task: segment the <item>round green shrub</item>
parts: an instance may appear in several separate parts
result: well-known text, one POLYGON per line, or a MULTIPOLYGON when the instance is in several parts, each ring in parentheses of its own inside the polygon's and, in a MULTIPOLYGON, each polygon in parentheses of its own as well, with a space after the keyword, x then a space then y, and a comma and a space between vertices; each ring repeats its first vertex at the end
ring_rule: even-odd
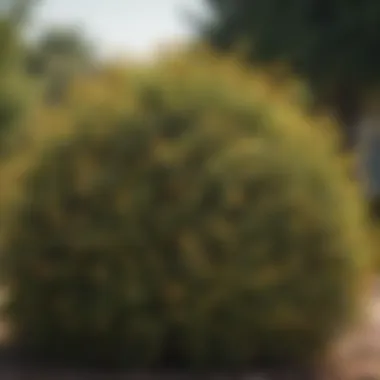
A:
POLYGON ((250 73, 233 60, 200 53, 193 56, 173 56, 140 68, 106 70, 77 84, 66 99, 62 114, 66 115, 65 122, 59 116, 38 118, 33 121, 47 135, 22 150, 28 166, 22 177, 7 184, 19 188, 17 202, 7 202, 6 227, 2 240, 2 267, 9 290, 8 314, 12 323, 15 341, 34 349, 80 360, 115 360, 129 366, 151 367, 170 364, 192 368, 210 366, 226 368, 251 364, 260 360, 308 362, 321 353, 337 329, 346 325, 355 313, 361 287, 367 275, 367 245, 361 203, 336 154, 333 141, 322 122, 312 120, 297 107, 297 84, 278 85, 262 72, 250 73))

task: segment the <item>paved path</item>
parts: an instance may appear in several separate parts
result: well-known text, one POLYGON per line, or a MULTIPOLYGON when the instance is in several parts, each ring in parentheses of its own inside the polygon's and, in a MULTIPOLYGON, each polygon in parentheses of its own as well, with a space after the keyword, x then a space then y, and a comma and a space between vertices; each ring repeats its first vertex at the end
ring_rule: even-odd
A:
MULTIPOLYGON (((348 332, 338 343, 334 353, 334 365, 337 370, 335 375, 330 378, 333 380, 380 380, 380 280, 378 280, 374 287, 373 291, 367 304, 366 318, 362 325, 348 332)), ((329 376, 326 380, 330 380, 329 376)))

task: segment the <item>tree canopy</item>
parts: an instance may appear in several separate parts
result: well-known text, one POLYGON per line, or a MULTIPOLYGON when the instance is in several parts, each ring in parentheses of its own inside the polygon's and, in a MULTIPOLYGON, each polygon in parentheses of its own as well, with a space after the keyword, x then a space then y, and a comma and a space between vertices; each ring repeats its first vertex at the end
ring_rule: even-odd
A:
POLYGON ((223 50, 231 49, 237 42, 244 42, 250 60, 260 62, 283 61, 289 63, 294 70, 308 79, 319 99, 332 102, 345 123, 352 123, 354 115, 350 115, 359 104, 361 96, 377 88, 380 82, 380 52, 378 48, 380 44, 380 2, 375 0, 304 0, 207 0, 213 14, 212 20, 201 24, 201 34, 213 47, 223 50))
POLYGON ((69 27, 56 27, 44 31, 38 40, 28 48, 26 65, 29 74, 44 80, 46 89, 46 98, 48 102, 59 102, 64 92, 67 85, 74 76, 81 71, 88 70, 94 63, 95 58, 92 46, 85 36, 76 29, 69 27))

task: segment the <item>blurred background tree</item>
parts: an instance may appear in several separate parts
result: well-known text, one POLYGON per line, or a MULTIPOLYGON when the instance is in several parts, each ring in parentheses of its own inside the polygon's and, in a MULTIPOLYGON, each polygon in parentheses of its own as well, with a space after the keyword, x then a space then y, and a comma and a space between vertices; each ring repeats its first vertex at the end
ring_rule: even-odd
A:
POLYGON ((43 80, 44 91, 46 100, 50 105, 60 101, 70 81, 78 74, 88 71, 95 63, 94 51, 92 47, 80 30, 70 27, 55 27, 45 31, 36 42, 29 47, 27 58, 27 67, 28 73, 38 78, 43 80))
POLYGON ((380 55, 378 51, 380 40, 380 2, 371 0, 355 1, 321 0, 206 0, 212 10, 213 16, 210 20, 198 22, 200 35, 215 48, 224 51, 231 49, 238 42, 244 42, 249 61, 266 63, 276 61, 288 62, 294 70, 306 78, 314 91, 316 105, 327 106, 343 127, 345 145, 351 147, 355 145, 357 137, 356 127, 364 114, 366 97, 380 84, 380 55))
POLYGON ((2 1, 0 4, 1 13, 0 18, 0 155, 5 153, 8 143, 8 134, 18 122, 24 113, 28 102, 31 98, 31 88, 25 68, 24 60, 25 54, 25 47, 22 40, 21 33, 32 7, 37 2, 33 1, 20 0, 18 1, 2 1))

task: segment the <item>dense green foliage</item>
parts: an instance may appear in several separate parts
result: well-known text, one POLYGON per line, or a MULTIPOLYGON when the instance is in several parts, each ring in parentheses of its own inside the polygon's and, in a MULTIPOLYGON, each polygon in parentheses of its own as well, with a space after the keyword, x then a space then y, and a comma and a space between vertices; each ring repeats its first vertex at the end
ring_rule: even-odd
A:
POLYGON ((5 200, 2 269, 9 287, 10 300, 8 314, 13 322, 14 339, 38 350, 61 355, 119 360, 131 366, 152 366, 169 362, 189 367, 214 365, 220 367, 249 364, 259 359, 308 361, 321 352, 338 327, 342 327, 353 315, 368 259, 361 205, 335 154, 335 148, 322 123, 310 119, 299 110, 292 86, 280 87, 263 74, 248 74, 239 62, 201 54, 197 56, 172 57, 144 68, 114 69, 79 83, 72 90, 61 109, 42 113, 33 120, 36 129, 34 141, 16 155, 15 163, 10 159, 2 173, 9 175, 7 194, 18 197, 5 200), (23 172, 21 179, 12 170, 23 172))
MULTIPOLYGON (((351 0, 342 1, 338 0, 311 1, 297 0, 288 1, 278 0, 207 0, 213 12, 213 19, 201 26, 202 36, 211 43, 213 47, 224 50, 230 49, 238 42, 244 42, 250 60, 263 62, 284 61, 289 62, 296 72, 305 76, 313 86, 318 101, 323 101, 334 106, 337 115, 348 128, 356 122, 363 94, 374 88, 378 88, 380 81, 380 55, 376 48, 380 42, 380 3, 372 0, 355 1, 351 0)), ((354 131, 346 131, 352 139, 354 131)))

